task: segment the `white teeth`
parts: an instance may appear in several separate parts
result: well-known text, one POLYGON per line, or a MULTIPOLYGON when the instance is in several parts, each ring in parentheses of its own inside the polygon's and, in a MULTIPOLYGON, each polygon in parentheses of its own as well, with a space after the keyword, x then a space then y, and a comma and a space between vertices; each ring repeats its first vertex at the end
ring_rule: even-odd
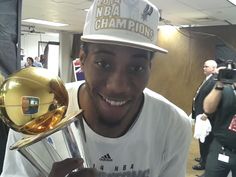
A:
POLYGON ((120 106, 124 105, 127 101, 118 101, 110 100, 107 98, 103 97, 105 101, 111 105, 112 106, 120 106))
POLYGON ((113 106, 120 106, 125 104, 127 102, 125 101, 114 101, 106 99, 104 100, 113 106))

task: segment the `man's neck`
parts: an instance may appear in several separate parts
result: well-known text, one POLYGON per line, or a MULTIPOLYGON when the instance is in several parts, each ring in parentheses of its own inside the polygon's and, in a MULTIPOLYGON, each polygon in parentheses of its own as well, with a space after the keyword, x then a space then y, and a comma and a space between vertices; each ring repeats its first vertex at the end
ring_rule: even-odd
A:
POLYGON ((207 80, 213 75, 211 74, 210 74, 206 76, 205 80, 207 80))

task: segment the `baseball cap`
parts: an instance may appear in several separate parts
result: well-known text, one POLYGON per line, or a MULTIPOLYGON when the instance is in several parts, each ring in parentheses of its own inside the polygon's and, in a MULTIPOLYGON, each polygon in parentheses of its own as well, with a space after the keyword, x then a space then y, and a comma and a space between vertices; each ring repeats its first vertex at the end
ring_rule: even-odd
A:
POLYGON ((84 27, 83 34, 80 39, 85 42, 97 43, 110 44, 120 45, 143 49, 155 52, 167 53, 168 51, 156 45, 157 39, 157 32, 160 14, 157 8, 147 0, 94 0, 94 1, 87 14, 84 27))

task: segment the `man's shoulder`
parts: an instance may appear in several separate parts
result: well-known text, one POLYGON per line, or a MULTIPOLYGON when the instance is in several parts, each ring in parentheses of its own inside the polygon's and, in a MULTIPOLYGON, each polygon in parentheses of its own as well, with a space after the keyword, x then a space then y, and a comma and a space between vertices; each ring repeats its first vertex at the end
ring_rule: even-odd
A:
POLYGON ((67 90, 76 89, 77 89, 85 82, 83 81, 77 81, 75 82, 71 82, 65 83, 65 86, 67 90))
POLYGON ((189 134, 191 137, 191 121, 186 112, 176 105, 161 95, 149 89, 145 89, 144 91, 145 97, 145 104, 147 116, 148 115, 153 117, 151 122, 155 125, 157 125, 155 123, 159 124, 162 128, 167 129, 169 133, 167 133, 173 135, 177 132, 175 131, 182 132, 181 135, 185 134, 189 134))
POLYGON ((209 90, 210 92, 211 90, 214 86, 216 82, 216 77, 218 76, 213 75, 208 79, 207 79, 200 89, 200 92, 203 92, 201 91, 205 92, 206 91, 208 95, 209 90))
POLYGON ((146 104, 147 104, 151 106, 152 104, 154 110, 155 109, 161 109, 163 113, 165 112, 169 114, 170 115, 175 115, 175 117, 184 117, 184 118, 188 117, 186 113, 180 108, 176 105, 174 104, 163 96, 158 93, 155 92, 147 88, 144 91, 146 104))
POLYGON ((161 105, 165 105, 169 107, 173 107, 176 108, 178 107, 166 98, 160 94, 150 89, 146 88, 145 88, 144 92, 145 98, 148 102, 152 102, 150 103, 155 105, 156 104, 160 106, 161 105))
POLYGON ((163 96, 160 94, 148 88, 145 88, 143 92, 146 98, 146 99, 150 99, 154 102, 160 102, 167 103, 170 101, 168 100, 163 96))

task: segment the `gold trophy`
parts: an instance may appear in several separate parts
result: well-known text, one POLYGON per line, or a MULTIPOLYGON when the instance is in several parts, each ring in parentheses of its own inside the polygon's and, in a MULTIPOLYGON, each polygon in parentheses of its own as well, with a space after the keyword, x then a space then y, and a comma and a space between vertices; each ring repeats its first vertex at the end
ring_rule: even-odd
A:
POLYGON ((11 129, 22 133, 22 138, 10 147, 11 150, 16 149, 36 167, 40 171, 41 175, 47 177, 54 162, 62 160, 68 157, 82 157, 85 162, 85 167, 91 167, 91 163, 88 154, 86 146, 86 138, 83 125, 82 114, 82 110, 76 110, 73 112, 67 112, 69 100, 67 91, 63 83, 60 78, 51 74, 47 69, 34 67, 30 67, 21 70, 9 76, 2 84, 0 88, 0 117, 11 129), (56 135, 59 138, 60 148, 56 148, 52 141, 52 137, 56 135))

